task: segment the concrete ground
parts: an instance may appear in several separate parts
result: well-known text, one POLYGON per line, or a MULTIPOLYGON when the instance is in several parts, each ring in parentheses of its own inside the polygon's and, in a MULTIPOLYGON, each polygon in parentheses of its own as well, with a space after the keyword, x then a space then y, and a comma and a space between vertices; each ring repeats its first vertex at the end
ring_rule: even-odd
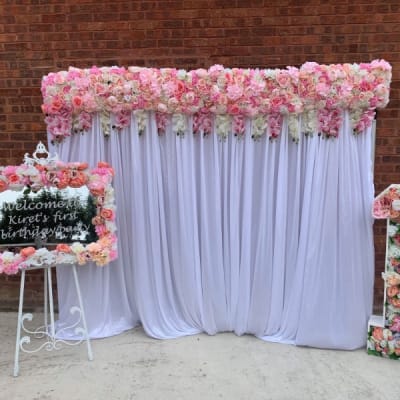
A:
POLYGON ((92 341, 94 361, 88 361, 85 344, 50 352, 43 350, 33 355, 22 353, 20 361, 20 377, 12 378, 17 314, 13 313, 0 313, 0 399, 19 400, 127 400, 135 399, 154 400, 198 400, 228 399, 259 400, 347 400, 370 399, 379 400, 392 399, 398 396, 396 385, 399 379, 400 364, 396 361, 368 356, 364 349, 353 351, 338 351, 307 348, 264 342, 250 335, 239 337, 229 332, 212 336, 203 334, 171 340, 155 340, 146 336, 142 329, 138 328, 110 338, 92 341))

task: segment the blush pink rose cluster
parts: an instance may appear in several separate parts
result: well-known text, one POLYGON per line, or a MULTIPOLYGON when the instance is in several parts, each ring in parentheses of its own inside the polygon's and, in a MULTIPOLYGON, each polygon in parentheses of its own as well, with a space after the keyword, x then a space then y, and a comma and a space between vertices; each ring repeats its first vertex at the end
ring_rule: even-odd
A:
POLYGON ((31 165, 23 164, 19 166, 12 166, 0 167, 0 192, 10 189, 17 190, 27 186, 35 191, 45 187, 56 187, 59 189, 63 189, 67 187, 77 188, 86 184, 88 178, 87 173, 88 164, 76 162, 69 163, 57 162, 53 164, 43 165, 31 165))
MULTIPOLYGON (((43 77, 41 89, 43 98, 42 106, 48 131, 55 142, 61 141, 74 132, 83 132, 91 127, 93 113, 110 113, 115 115, 115 128, 119 130, 130 124, 130 112, 140 110, 157 112, 157 123, 160 133, 165 132, 165 116, 173 114, 193 115, 193 132, 203 131, 206 135, 210 129, 209 115, 222 115, 239 116, 253 119, 258 116, 298 114, 312 110, 328 110, 319 115, 320 126, 332 136, 336 136, 337 126, 340 122, 337 115, 343 109, 354 111, 352 120, 355 131, 359 131, 370 125, 374 109, 385 107, 389 99, 389 88, 391 77, 391 67, 385 60, 376 60, 365 64, 350 64, 322 65, 315 63, 306 63, 299 68, 291 67, 284 69, 257 69, 227 68, 216 64, 208 69, 185 70, 171 68, 109 67, 82 69, 71 67, 66 71, 51 73, 43 77)), ((242 119, 235 119, 233 129, 240 136, 242 119)))

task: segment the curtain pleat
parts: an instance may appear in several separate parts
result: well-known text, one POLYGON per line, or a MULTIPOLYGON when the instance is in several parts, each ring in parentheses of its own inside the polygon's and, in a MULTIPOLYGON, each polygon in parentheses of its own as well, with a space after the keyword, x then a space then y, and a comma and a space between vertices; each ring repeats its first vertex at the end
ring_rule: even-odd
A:
MULTIPOLYGON (((106 337, 141 324, 148 335, 162 339, 204 332, 212 334, 230 330, 239 335, 249 333, 266 340, 324 348, 353 349, 365 345, 367 321, 371 313, 373 285, 373 242, 371 208, 373 193, 371 162, 371 130, 357 136, 352 134, 347 114, 337 138, 301 137, 298 144, 290 139, 286 120, 279 138, 270 140, 266 136, 254 141, 251 136, 251 122, 246 120, 244 137, 228 136, 224 141, 215 133, 207 136, 194 134, 189 127, 183 136, 174 134, 170 125, 163 135, 158 135, 154 114, 150 113, 145 132, 139 136, 134 116, 130 126, 103 138, 99 119, 95 118, 91 131, 83 135, 74 135, 55 148, 63 161, 87 161, 93 166, 101 160, 110 162, 116 171, 114 183, 117 211, 119 258, 106 267, 100 268, 90 265, 78 268, 91 337, 106 337)), ((65 266, 58 268, 60 327, 66 326, 73 320, 68 311, 76 302, 71 271, 65 266)), ((74 333, 66 331, 65 336, 74 338, 74 333)))

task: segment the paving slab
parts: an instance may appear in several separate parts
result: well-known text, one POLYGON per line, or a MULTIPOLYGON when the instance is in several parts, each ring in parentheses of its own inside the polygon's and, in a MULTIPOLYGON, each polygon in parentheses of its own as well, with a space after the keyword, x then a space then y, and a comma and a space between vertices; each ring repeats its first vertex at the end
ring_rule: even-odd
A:
POLYGON ((148 337, 140 327, 116 336, 92 341, 94 360, 88 362, 85 344, 50 352, 43 350, 32 355, 22 353, 20 363, 20 375, 16 378, 12 377, 17 313, 0 313, 0 399, 15 400, 126 400, 136 399, 153 400, 207 400, 212 399, 263 400, 364 400, 368 399, 379 400, 393 399, 395 395, 395 382, 399 380, 400 362, 367 355, 365 349, 350 351, 326 350, 266 342, 249 335, 239 337, 232 333, 221 333, 214 336, 203 334, 168 340, 156 340, 148 337))

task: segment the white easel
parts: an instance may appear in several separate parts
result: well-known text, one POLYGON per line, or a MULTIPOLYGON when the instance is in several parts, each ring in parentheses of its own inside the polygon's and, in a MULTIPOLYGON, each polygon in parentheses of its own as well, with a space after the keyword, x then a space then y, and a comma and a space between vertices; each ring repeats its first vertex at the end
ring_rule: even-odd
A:
POLYGON ((43 264, 35 266, 21 272, 19 304, 15 354, 13 376, 17 377, 19 373, 19 352, 34 353, 44 349, 48 351, 57 350, 61 349, 61 344, 74 345, 78 345, 85 339, 87 344, 88 359, 93 361, 93 355, 87 329, 86 320, 82 300, 78 277, 75 265, 69 266, 65 266, 62 268, 72 268, 79 306, 75 306, 70 309, 71 314, 79 313, 79 319, 72 325, 56 332, 55 324, 52 282, 51 270, 54 264, 47 264, 44 260, 43 264), (25 279, 26 272, 43 268, 44 274, 44 324, 33 331, 27 329, 24 325, 24 320, 32 321, 33 317, 32 313, 23 314, 25 279), (64 330, 73 328, 76 335, 82 335, 82 339, 72 343, 56 337, 64 330), (38 339, 43 339, 47 340, 34 350, 24 349, 24 344, 29 344, 32 338, 28 335, 32 335, 38 339), (21 337, 22 331, 28 334, 21 337), (77 326, 82 322, 82 327, 77 326))
MULTIPOLYGON (((84 340, 86 340, 89 360, 93 360, 93 355, 87 329, 86 320, 82 300, 78 277, 75 264, 60 266, 62 268, 72 268, 79 307, 74 305, 70 310, 71 314, 79 313, 77 320, 73 325, 61 329, 56 332, 56 328, 54 314, 54 306, 51 271, 55 265, 55 261, 49 253, 46 255, 37 260, 37 262, 21 272, 20 290, 17 327, 14 367, 13 375, 16 377, 19 373, 19 359, 20 351, 28 353, 34 353, 46 348, 47 351, 58 350, 62 347, 61 344, 74 345, 80 344, 84 340), (25 279, 26 272, 39 269, 43 269, 44 273, 44 325, 32 331, 26 328, 24 324, 24 320, 33 321, 33 313, 23 314, 25 279), (63 330, 73 329, 76 336, 81 335, 81 339, 74 342, 69 342, 60 338, 63 330), (23 345, 31 343, 31 336, 37 339, 46 339, 35 349, 26 349, 23 345), (22 331, 28 334, 21 337, 22 331), (82 321, 82 327, 79 326, 82 321)), ((44 165, 58 162, 58 155, 51 156, 42 142, 39 142, 32 158, 26 153, 24 157, 24 165, 31 165, 39 164, 44 165), (47 156, 43 158, 38 157, 37 154, 44 154, 47 156)), ((37 247, 41 247, 40 240, 37 244, 37 247)))

